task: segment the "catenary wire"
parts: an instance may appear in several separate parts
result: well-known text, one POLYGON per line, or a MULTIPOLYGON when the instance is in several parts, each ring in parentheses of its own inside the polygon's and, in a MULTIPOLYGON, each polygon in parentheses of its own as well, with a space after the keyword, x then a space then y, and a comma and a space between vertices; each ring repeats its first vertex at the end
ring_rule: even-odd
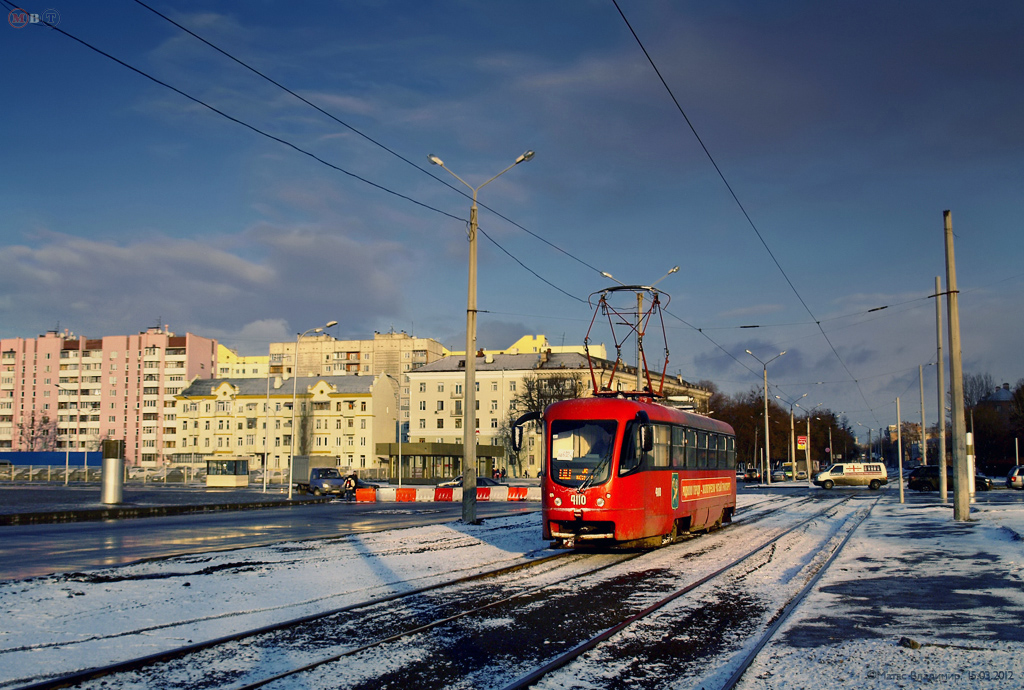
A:
POLYGON ((828 344, 834 355, 846 371, 850 378, 857 386, 859 392, 866 405, 870 406, 862 388, 844 360, 840 355, 832 342, 780 263, 755 224, 731 185, 700 136, 651 56, 634 30, 616 0, 611 0, 667 92, 679 111, 746 220, 793 292, 804 308, 818 326, 822 336, 828 344))
MULTIPOLYGON (((465 223, 466 219, 454 215, 384 186, 336 165, 301 147, 287 140, 265 131, 225 112, 178 88, 136 67, 42 19, 38 25, 48 27, 145 78, 176 93, 189 100, 255 133, 279 143, 326 166, 380 190, 426 209, 465 223)), ((489 235, 483 233, 491 242, 523 268, 548 285, 576 300, 585 303, 586 301, 569 293, 543 278, 535 271, 531 269, 489 235)), ((17 9, 6 0, 2 4, 11 9, 17 9)))
MULTIPOLYGON (((302 102, 371 143, 467 198, 472 199, 466 191, 442 178, 434 175, 427 169, 419 165, 319 106, 223 49, 140 0, 135 0, 136 3, 248 70, 291 95, 302 102)), ((599 274, 603 273, 591 264, 556 245, 538 234, 530 230, 483 203, 478 202, 478 205, 550 247, 599 274)))

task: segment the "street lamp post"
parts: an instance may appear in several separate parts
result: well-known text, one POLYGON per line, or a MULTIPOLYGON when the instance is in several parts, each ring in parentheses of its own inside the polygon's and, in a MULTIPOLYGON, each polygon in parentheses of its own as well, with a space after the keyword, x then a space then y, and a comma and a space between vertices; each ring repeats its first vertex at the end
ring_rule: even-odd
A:
POLYGON ((476 413, 475 377, 477 294, 477 196, 479 190, 518 164, 532 159, 535 155, 532 150, 528 150, 517 158, 512 164, 477 187, 473 187, 445 166, 442 160, 434 154, 427 156, 431 163, 441 167, 472 191, 472 200, 468 238, 469 242, 469 257, 465 370, 463 405, 464 414, 463 455, 463 506, 462 517, 464 524, 476 523, 476 439, 475 435, 476 413))
MULTIPOLYGON (((796 474, 796 447, 795 430, 794 407, 799 407, 796 401, 790 402, 784 400, 781 396, 775 395, 776 398, 790 405, 790 446, 788 456, 790 460, 790 464, 794 479, 796 474)), ((796 400, 800 400, 807 396, 806 392, 796 400)))
POLYGON ((288 501, 292 500, 293 494, 293 477, 296 433, 295 422, 295 413, 297 393, 297 386, 298 370, 297 361, 299 345, 301 338, 311 333, 318 333, 337 324, 337 321, 333 320, 326 323, 324 327, 319 327, 311 329, 297 335, 296 344, 293 360, 293 392, 291 426, 291 442, 289 460, 288 487, 288 501))
MULTIPOLYGON (((820 402, 806 410, 807 416, 807 431, 805 449, 805 457, 808 485, 809 487, 813 487, 811 464, 811 418, 813 410, 824 403, 820 402)), ((794 464, 794 473, 795 471, 795 462, 794 464)), ((831 438, 831 430, 830 435, 831 438)))
POLYGON ((765 454, 767 474, 767 482, 770 486, 771 481, 770 450, 770 441, 768 409, 767 376, 767 365, 787 352, 783 351, 766 362, 761 360, 748 349, 745 351, 763 365, 764 379, 764 408, 765 430, 765 441, 766 449, 765 454))

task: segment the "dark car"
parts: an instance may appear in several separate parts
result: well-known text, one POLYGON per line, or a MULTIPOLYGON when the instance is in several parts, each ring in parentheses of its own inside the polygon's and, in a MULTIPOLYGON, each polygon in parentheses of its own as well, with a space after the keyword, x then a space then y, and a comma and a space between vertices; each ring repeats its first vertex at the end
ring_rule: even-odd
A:
MULTIPOLYGON (((915 468, 908 477, 908 488, 918 491, 937 491, 939 487, 939 469, 937 465, 928 465, 915 468)), ((983 475, 975 473, 975 491, 987 491, 993 489, 994 485, 991 479, 983 475)), ((948 490, 953 490, 953 469, 951 465, 947 465, 946 471, 947 477, 947 486, 948 490)))
POLYGON ((357 475, 353 474, 350 476, 355 479, 356 485, 355 489, 362 489, 371 488, 376 489, 380 488, 380 485, 375 483, 367 482, 361 479, 357 475))
MULTIPOLYGON (((478 476, 476 480, 477 487, 482 487, 501 486, 501 483, 490 478, 478 476)), ((463 486, 463 477, 459 476, 453 480, 448 481, 438 484, 438 487, 447 488, 455 488, 463 486)))
POLYGON ((758 468, 747 468, 744 473, 743 481, 748 482, 761 480, 761 474, 758 468))

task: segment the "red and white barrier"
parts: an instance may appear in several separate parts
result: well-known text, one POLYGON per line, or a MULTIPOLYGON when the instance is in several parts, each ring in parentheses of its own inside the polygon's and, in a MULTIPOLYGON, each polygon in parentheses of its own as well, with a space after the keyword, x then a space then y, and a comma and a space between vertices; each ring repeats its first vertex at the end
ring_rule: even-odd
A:
MULTIPOLYGON (((356 502, 462 502, 463 489, 459 487, 383 487, 376 489, 357 489, 356 494, 356 502)), ((539 502, 541 498, 540 487, 510 486, 477 487, 477 500, 491 502, 534 501, 539 502)))

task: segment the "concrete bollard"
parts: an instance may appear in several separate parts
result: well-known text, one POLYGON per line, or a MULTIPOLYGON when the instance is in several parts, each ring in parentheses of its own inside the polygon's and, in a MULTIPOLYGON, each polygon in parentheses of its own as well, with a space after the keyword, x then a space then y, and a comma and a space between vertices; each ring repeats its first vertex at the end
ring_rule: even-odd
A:
POLYGON ((124 465, 123 453, 124 449, 124 441, 103 440, 102 445, 103 458, 102 463, 102 484, 101 503, 106 504, 121 504, 123 499, 124 465))

